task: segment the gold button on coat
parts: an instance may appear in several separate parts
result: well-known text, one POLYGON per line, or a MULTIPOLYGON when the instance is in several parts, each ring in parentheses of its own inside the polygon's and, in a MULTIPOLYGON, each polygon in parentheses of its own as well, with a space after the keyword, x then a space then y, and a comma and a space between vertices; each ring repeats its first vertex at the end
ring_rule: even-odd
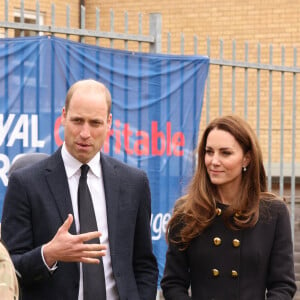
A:
POLYGON ((221 215, 222 211, 220 208, 216 208, 216 213, 219 217, 221 215))
POLYGON ((212 269, 212 275, 215 277, 219 276, 219 270, 217 269, 212 269))
POLYGON ((232 270, 231 273, 232 277, 234 278, 238 277, 238 272, 236 270, 232 270))
POLYGON ((233 239, 232 243, 234 247, 239 247, 240 245, 240 241, 237 239, 233 239))
POLYGON ((214 243, 216 247, 217 246, 221 245, 221 241, 222 242, 220 238, 219 237, 215 237, 213 240, 214 243))

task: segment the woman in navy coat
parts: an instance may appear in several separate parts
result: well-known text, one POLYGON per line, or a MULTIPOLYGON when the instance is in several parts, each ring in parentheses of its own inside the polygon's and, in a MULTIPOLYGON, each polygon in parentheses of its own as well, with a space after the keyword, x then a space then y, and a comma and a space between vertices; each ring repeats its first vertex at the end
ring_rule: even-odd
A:
POLYGON ((266 179, 261 150, 254 132, 244 120, 236 116, 224 116, 213 120, 204 131, 198 150, 198 167, 191 182, 187 193, 176 202, 173 214, 168 226, 168 248, 164 273, 161 284, 165 300, 205 299, 240 300, 285 299, 292 299, 296 291, 293 256, 293 247, 289 214, 286 203, 273 194, 267 192, 266 179))

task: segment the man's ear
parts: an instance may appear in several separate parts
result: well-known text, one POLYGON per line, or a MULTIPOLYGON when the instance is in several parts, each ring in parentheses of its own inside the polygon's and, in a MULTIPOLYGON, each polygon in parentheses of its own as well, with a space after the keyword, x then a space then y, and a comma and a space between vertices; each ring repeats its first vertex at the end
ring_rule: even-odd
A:
POLYGON ((66 116, 66 111, 65 107, 63 107, 61 117, 61 123, 64 127, 66 116))
POLYGON ((107 120, 108 129, 111 129, 112 123, 112 114, 110 113, 107 120))

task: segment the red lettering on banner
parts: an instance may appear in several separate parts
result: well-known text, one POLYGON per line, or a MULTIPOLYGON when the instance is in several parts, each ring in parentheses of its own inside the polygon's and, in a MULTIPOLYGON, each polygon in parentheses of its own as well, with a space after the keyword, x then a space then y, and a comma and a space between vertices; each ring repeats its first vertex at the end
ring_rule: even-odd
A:
MULTIPOLYGON (((111 138, 114 134, 114 130, 112 128, 108 133, 105 140, 103 148, 103 150, 106 154, 107 153, 109 152, 110 142, 110 136, 111 138)), ((116 152, 117 153, 120 153, 118 152, 117 151, 116 149, 116 152)))
POLYGON ((167 141, 167 155, 170 156, 172 155, 172 151, 171 146, 172 142, 171 141, 171 122, 167 122, 167 128, 166 130, 167 134, 166 132, 167 139, 166 137, 167 141))
POLYGON ((134 150, 137 156, 138 154, 138 156, 147 155, 145 156, 149 155, 149 135, 147 132, 143 131, 137 131, 136 134, 137 137, 142 137, 142 138, 137 140, 134 145, 134 150))
MULTIPOLYGON (((121 124, 120 120, 114 120, 114 128, 109 131, 104 144, 103 149, 104 153, 109 153, 111 149, 117 154, 121 153, 122 145, 122 140, 125 153, 129 155, 146 156, 150 155, 155 156, 161 156, 165 155, 170 156, 183 156, 184 154, 185 138, 183 132, 178 132, 172 133, 172 124, 170 121, 166 123, 166 129, 159 131, 158 128, 158 121, 151 121, 151 130, 150 134, 145 131, 139 130, 135 132, 131 129, 129 123, 123 123, 123 131, 121 128, 121 124)), ((57 117, 55 124, 54 133, 55 142, 59 147, 63 142, 59 135, 59 130, 61 123, 61 118, 57 117)))
POLYGON ((152 155, 157 156, 162 156, 165 151, 166 146, 165 145, 165 138, 164 133, 160 131, 158 133, 157 129, 158 127, 157 122, 152 122, 152 135, 151 133, 152 139, 152 155), (158 145, 158 144, 160 144, 160 150, 158 145))
POLYGON ((173 135, 172 140, 172 144, 174 148, 173 150, 173 154, 176 156, 183 156, 184 152, 182 149, 182 148, 185 144, 185 140, 184 136, 182 132, 177 132, 173 135), (176 148, 178 147, 179 149, 176 148))

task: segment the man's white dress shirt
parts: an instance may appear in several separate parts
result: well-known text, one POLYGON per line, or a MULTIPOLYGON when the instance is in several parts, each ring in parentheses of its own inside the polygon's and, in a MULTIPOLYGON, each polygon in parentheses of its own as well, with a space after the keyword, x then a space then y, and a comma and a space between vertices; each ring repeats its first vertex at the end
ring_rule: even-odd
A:
MULTIPOLYGON (((93 203, 98 229, 102 234, 100 238, 101 244, 105 244, 107 248, 106 250, 106 254, 103 258, 103 262, 105 275, 106 291, 106 297, 110 300, 117 300, 119 299, 115 280, 113 276, 108 235, 107 214, 102 172, 100 162, 100 153, 99 151, 88 164, 90 168, 87 176, 87 180, 93 203)), ((82 163, 75 159, 67 150, 64 143, 62 149, 62 156, 67 176, 72 203, 77 234, 79 234, 80 228, 78 210, 77 194, 82 163)), ((82 269, 80 265, 80 280, 78 300, 83 300, 83 292, 82 269)))

